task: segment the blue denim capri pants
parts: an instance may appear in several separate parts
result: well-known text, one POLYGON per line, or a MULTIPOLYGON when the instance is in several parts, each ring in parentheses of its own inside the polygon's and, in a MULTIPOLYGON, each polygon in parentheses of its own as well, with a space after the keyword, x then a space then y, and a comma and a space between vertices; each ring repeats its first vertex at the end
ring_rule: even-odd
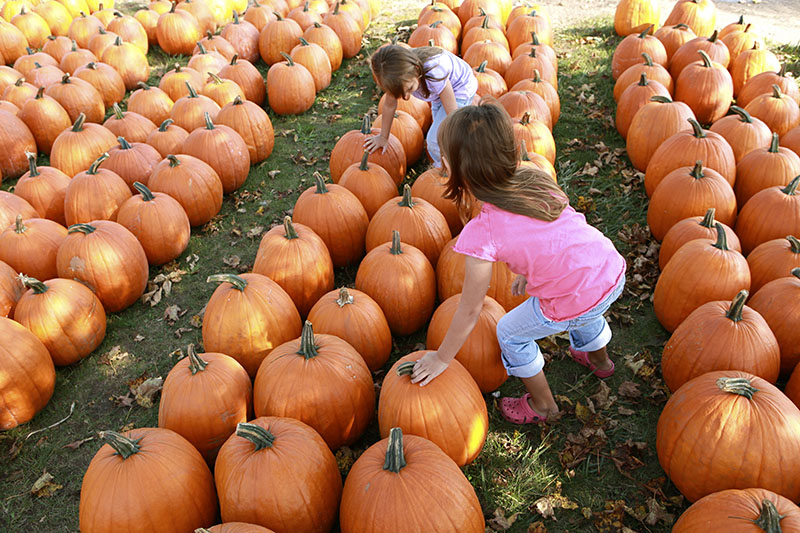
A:
POLYGON ((608 344, 612 336, 610 327, 603 315, 623 291, 625 279, 623 275, 614 290, 596 306, 582 315, 572 320, 557 322, 552 321, 543 316, 538 297, 531 297, 502 317, 497 326, 497 336, 502 352, 502 362, 509 375, 524 378, 535 376, 542 371, 544 364, 544 357, 535 341, 548 336, 568 331, 571 345, 576 350, 589 352, 601 349, 608 344))
MULTIPOLYGON (((438 129, 443 120, 446 118, 447 114, 440 100, 437 100, 432 103, 431 109, 432 113, 432 124, 429 129, 426 136, 426 145, 428 153, 435 167, 441 167, 441 158, 440 149, 438 143, 438 129)), ((456 98, 458 108, 464 107, 471 104, 475 94, 467 98, 456 98)))

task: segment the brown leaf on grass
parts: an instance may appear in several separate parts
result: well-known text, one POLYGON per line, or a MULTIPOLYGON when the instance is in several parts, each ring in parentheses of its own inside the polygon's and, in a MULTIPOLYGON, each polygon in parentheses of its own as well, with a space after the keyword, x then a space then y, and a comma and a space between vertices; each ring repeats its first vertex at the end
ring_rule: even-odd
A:
POLYGON ((222 261, 227 267, 235 268, 239 266, 241 262, 241 258, 237 255, 232 255, 230 256, 223 257, 222 261))
POLYGON ((610 500, 605 502, 604 510, 593 513, 593 522, 596 528, 602 533, 620 532, 625 527, 623 522, 626 512, 626 502, 623 500, 610 500))
POLYGON ((547 529, 542 521, 538 521, 528 525, 527 533, 547 533, 547 529))
POLYGON ((506 531, 512 526, 518 517, 519 513, 515 513, 508 517, 505 516, 505 511, 501 508, 497 508, 494 512, 493 518, 489 519, 487 522, 488 527, 493 531, 506 531))
POLYGON ((254 238, 258 237, 263 233, 265 228, 262 226, 255 226, 246 232, 246 237, 253 239, 254 238))
POLYGON ((201 315, 199 314, 193 314, 189 320, 189 324, 193 327, 198 329, 202 327, 202 323, 203 319, 201 315))
POLYGON ((163 314, 163 318, 168 322, 168 324, 172 325, 183 316, 186 314, 187 310, 183 310, 177 305, 171 305, 166 308, 163 314))
POLYGON ((163 380, 160 376, 153 378, 148 378, 140 384, 132 391, 135 396, 136 403, 145 408, 150 408, 154 406, 154 398, 157 393, 160 392, 163 386, 163 380))
POLYGON ((136 342, 140 342, 146 338, 143 335, 139 334, 138 334, 134 337, 133 341, 136 342))
POLYGON ((619 444, 611 451, 609 455, 618 471, 625 476, 631 478, 630 471, 637 469, 644 466, 644 462, 639 457, 647 447, 647 443, 638 441, 628 440, 619 444))
POLYGON ((44 497, 48 497, 57 491, 63 488, 63 486, 52 482, 54 478, 51 474, 44 470, 44 472, 33 485, 30 492, 39 498, 44 497))
POLYGON ((604 410, 610 407, 615 402, 617 397, 610 394, 611 389, 604 381, 600 380, 597 392, 589 397, 592 401, 596 409, 604 410))
POLYGON ((619 386, 618 391, 619 395, 626 398, 635 399, 641 397, 642 393, 639 388, 639 384, 629 381, 625 381, 619 386))
POLYGON ((188 266, 189 272, 190 273, 195 271, 197 264, 198 263, 200 258, 197 254, 190 254, 185 260, 188 266))
POLYGON ((585 426, 577 433, 571 433, 567 434, 561 451, 558 452, 560 462, 564 468, 569 469, 573 468, 584 461, 590 455, 597 454, 605 445, 608 439, 603 428, 585 426))
POLYGON ((183 327, 178 327, 174 332, 175 337, 180 339, 181 337, 182 339, 183 334, 186 333, 193 331, 193 328, 183 327))
POLYGON ((636 413, 635 412, 635 411, 622 406, 618 406, 618 413, 621 415, 626 416, 630 416, 636 413))
POLYGON ((534 502, 534 506, 538 513, 542 515, 545 518, 550 518, 557 522, 557 520, 555 516, 552 502, 549 498, 545 496, 534 502))
POLYGON ((98 360, 99 363, 110 366, 112 370, 112 373, 116 374, 117 369, 122 366, 125 366, 131 362, 132 356, 127 352, 122 350, 120 345, 118 345, 113 347, 107 352, 101 355, 98 360))
POLYGON ((655 498, 648 498, 647 503, 648 513, 644 520, 645 523, 651 526, 654 526, 660 522, 663 522, 667 524, 672 524, 675 516, 667 512, 665 506, 661 505, 655 498))
POLYGON ((83 439, 67 444, 62 447, 67 448, 74 450, 77 449, 83 445, 85 443, 94 440, 94 437, 88 437, 83 439))
POLYGON ((551 518, 557 520, 554 513, 554 509, 579 509, 578 504, 572 501, 561 493, 562 487, 561 482, 557 482, 554 492, 540 498, 534 502, 533 507, 545 518, 551 518))
POLYGON ((24 439, 18 438, 13 442, 11 447, 9 451, 9 460, 13 460, 18 456, 22 449, 24 444, 24 439))

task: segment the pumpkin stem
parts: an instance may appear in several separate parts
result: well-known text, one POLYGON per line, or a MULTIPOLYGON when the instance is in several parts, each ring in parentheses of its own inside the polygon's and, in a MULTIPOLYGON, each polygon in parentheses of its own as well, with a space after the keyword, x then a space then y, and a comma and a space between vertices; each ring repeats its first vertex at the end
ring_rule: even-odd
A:
POLYGON ((24 233, 27 229, 27 228, 23 223, 21 214, 17 214, 16 216, 15 223, 15 233, 20 234, 24 233))
POLYGON ((140 451, 139 443, 141 438, 134 440, 114 431, 105 431, 100 433, 100 437, 110 446, 113 448, 116 454, 121 456, 123 460, 126 459, 140 451))
POLYGON ((411 375, 414 367, 417 361, 409 361, 402 363, 397 367, 396 372, 397 376, 411 375))
POLYGON ((35 177, 41 174, 38 170, 36 162, 36 157, 37 157, 36 153, 26 151, 25 154, 28 160, 29 164, 30 173, 30 177, 35 177))
POLYGON ((292 58, 287 54, 284 52, 282 51, 278 53, 288 62, 288 66, 292 67, 294 66, 294 62, 292 58))
POLYGON ((266 429, 255 424, 245 423, 238 423, 236 430, 236 435, 252 442, 255 446, 255 451, 270 447, 272 447, 276 437, 266 429))
POLYGON ((399 473, 401 469, 407 465, 403 451, 403 435, 400 427, 395 427, 390 430, 389 440, 387 446, 385 461, 383 469, 395 473, 399 473))
POLYGON ((536 58, 536 48, 532 46, 528 55, 529 57, 536 58))
POLYGON ((797 268, 794 268, 790 271, 791 275, 792 275, 800 279, 800 267, 795 267, 797 268))
POLYGON ((207 30, 206 33, 206 37, 208 41, 209 41, 213 40, 214 36, 211 30, 207 30))
POLYGON ((791 253, 800 254, 800 240, 799 240, 795 237, 791 235, 790 235, 786 237, 786 238, 790 244, 791 253))
POLYGON ((761 513, 757 519, 751 521, 757 526, 767 533, 781 533, 780 520, 786 516, 779 514, 777 509, 772 501, 765 499, 762 502, 761 513))
POLYGON ((169 154, 166 159, 168 160, 171 168, 175 168, 181 164, 180 160, 174 155, 173 154, 169 154))
MULTIPOLYGON (((97 70, 97 66, 95 62, 91 62, 86 65, 86 68, 93 70, 97 70)), ((143 82, 138 82, 141 83, 143 82)))
POLYGON ((71 50, 69 51, 77 51, 78 49, 76 41, 74 39, 70 42, 72 42, 71 50))
POLYGON ((749 293, 747 290, 740 290, 734 298, 728 312, 726 314, 727 318, 731 319, 734 322, 738 322, 742 320, 742 314, 744 305, 749 293))
POLYGON ((529 112, 525 112, 521 118, 520 120, 520 124, 524 125, 528 125, 530 120, 530 116, 529 112))
POLYGON ((400 236, 399 231, 393 229, 392 234, 392 239, 390 251, 391 255, 399 255, 403 253, 401 246, 400 236))
POLYGON ((704 175, 702 171, 702 161, 698 160, 695 165, 693 169, 690 173, 690 175, 696 179, 700 179, 704 177, 704 175))
POLYGON ((717 41, 718 37, 718 30, 715 29, 711 36, 708 39, 707 38, 708 42, 714 43, 717 41))
POLYGON ((705 138, 706 134, 703 129, 701 125, 699 124, 695 118, 691 117, 687 119, 693 127, 693 133, 696 138, 705 138))
POLYGON ((640 33, 638 37, 641 39, 645 39, 649 33, 650 33, 654 26, 654 25, 650 24, 643 32, 640 33))
POLYGON ((38 90, 36 96, 35 94, 35 99, 39 99, 43 98, 44 92, 44 87, 40 87, 38 90))
POLYGON ((154 200, 155 198, 154 194, 150 190, 146 185, 140 182, 136 181, 133 184, 133 186, 142 196, 145 202, 154 200))
POLYGON ((698 50, 698 53, 701 57, 702 62, 704 67, 707 68, 712 68, 712 62, 710 58, 706 52, 702 50, 698 50))
POLYGON ((90 175, 97 175, 99 165, 104 161, 109 158, 109 153, 105 152, 93 162, 89 169, 85 172, 90 175))
POLYGON ((121 109, 118 104, 119 103, 114 103, 113 105, 112 103, 113 112, 117 120, 122 120, 124 119, 124 115, 121 109))
POLYGON ((533 78, 532 78, 535 83, 539 83, 543 80, 541 80, 540 73, 538 69, 534 69, 533 74, 533 78))
POLYGON ((228 273, 221 273, 208 276, 206 282, 226 282, 231 284, 236 289, 243 292, 248 284, 247 280, 237 275, 228 273))
POLYGON ((207 130, 211 130, 215 129, 215 127, 212 121, 208 112, 204 112, 204 118, 207 130))
POLYGON ((480 73, 484 73, 485 71, 485 69, 488 64, 488 60, 483 60, 480 65, 477 67, 476 72, 480 73))
POLYGON ((132 147, 124 137, 120 136, 117 139, 119 143, 121 149, 126 150, 132 149, 132 147))
POLYGON ((315 194, 325 194, 329 192, 327 187, 325 181, 324 177, 318 172, 314 172, 313 176, 315 180, 316 185, 316 189, 315 194))
POLYGON ((530 161, 530 157, 529 157, 527 149, 525 140, 521 138, 520 143, 520 160, 523 161, 530 161))
POLYGON ((68 233, 80 232, 86 235, 93 233, 96 229, 95 227, 87 223, 80 223, 69 226, 68 233))
POLYGON ((121 46, 123 43, 120 36, 117 36, 113 44, 115 46, 121 46))
POLYGON ((352 295, 348 291, 347 287, 341 287, 339 291, 339 297, 336 302, 340 308, 344 307, 345 305, 354 303, 354 299, 352 295))
POLYGON ((652 67, 653 63, 652 59, 650 55, 646 53, 641 54, 644 60, 644 64, 647 66, 652 67))
POLYGON ((406 207, 413 208, 415 204, 412 197, 410 185, 406 184, 404 186, 402 198, 398 205, 402 207, 406 207))
POLYGON ((638 85, 641 86, 647 86, 648 84, 647 75, 646 77, 646 72, 641 72, 640 79, 638 85))
POLYGON ((164 121, 161 124, 158 129, 161 132, 166 132, 169 125, 173 123, 173 119, 169 118, 164 121))
POLYGON ((189 344, 187 349, 188 353, 189 361, 189 368, 193 376, 194 375, 201 371, 204 371, 208 364, 208 362, 201 358, 197 353, 195 349, 194 344, 189 344))
POLYGON ((282 21, 283 19, 283 18, 280 13, 279 13, 276 11, 272 11, 272 13, 276 16, 278 21, 282 21))
POLYGON ((716 222, 714 226, 716 230, 717 234, 717 240, 713 246, 721 250, 725 251, 729 250, 727 243, 727 236, 720 222, 716 222))
POLYGON ((336 3, 332 14, 334 15, 338 15, 339 14, 339 10, 340 2, 337 1, 336 3))
POLYGON ((740 395, 745 397, 748 399, 752 399, 754 393, 759 391, 759 389, 754 388, 748 378, 739 378, 721 377, 716 382, 718 388, 722 391, 740 395))
POLYGON ((535 31, 532 31, 531 33, 532 41, 531 39, 531 44, 535 46, 539 46, 540 44, 540 42, 537 35, 535 31))
POLYGON ((371 122, 370 118, 368 114, 365 114, 363 119, 362 122, 362 126, 360 132, 361 133, 365 135, 366 135, 370 134, 371 130, 371 122))
POLYGON ((709 208, 706 213, 704 217, 700 223, 700 225, 709 229, 714 227, 715 222, 714 218, 715 214, 715 208, 709 208))
POLYGON ((292 220, 290 216, 285 216, 283 223, 285 232, 284 237, 289 240, 299 238, 295 228, 293 225, 292 220))
POLYGON ((769 147, 768 150, 769 153, 778 153, 779 151, 779 137, 778 133, 774 132, 773 131, 771 142, 769 147))
POLYGON ((243 101, 241 97, 242 96, 237 95, 232 103, 232 105, 243 105, 243 101))
POLYGON ((33 290, 35 294, 41 294, 49 290, 49 287, 44 283, 33 277, 30 277, 23 274, 19 274, 18 278, 22 285, 33 290))
POLYGON ((201 54, 207 54, 207 51, 202 42, 198 41, 196 44, 197 48, 198 47, 200 55, 201 54))
POLYGON ((776 98, 780 99, 783 95, 780 88, 777 84, 772 84, 771 86, 773 90, 773 97, 776 98))
POLYGON ((650 96, 650 101, 654 102, 663 103, 672 103, 673 101, 668 97, 667 97, 660 95, 650 96))
MULTIPOLYGON (((301 37, 300 36, 299 40, 302 46, 310 46, 310 44, 305 38, 301 37)), ((309 3, 306 3, 306 7, 308 4, 309 3)))
POLYGON ((307 360, 311 359, 319 355, 319 351, 315 343, 312 324, 310 321, 306 320, 302 329, 300 340, 300 347, 297 354, 302 355, 307 360))
POLYGON ((84 113, 82 111, 76 119, 72 127, 72 132, 79 132, 83 131, 83 125, 85 121, 86 117, 84 113))
POLYGON ((144 82, 143 81, 139 81, 138 83, 137 81, 137 86, 146 91, 151 89, 151 87, 144 82))
POLYGON ((743 14, 740 14, 740 16, 737 23, 739 25, 743 25, 744 23, 744 19, 743 14))
MULTIPOLYGON (((70 76, 67 72, 62 78, 61 83, 63 84, 67 84, 71 83, 70 78, 70 76)), ((21 86, 23 81, 26 81, 22 78, 17 82, 18 86, 21 86)))
MULTIPOLYGON (((489 29, 488 22, 488 17, 484 17, 484 18, 481 24, 481 29, 489 29)), ((438 21, 436 22, 440 22, 442 21, 438 21)))
POLYGON ((740 117, 740 121, 744 123, 752 123, 752 118, 750 114, 744 109, 736 105, 732 105, 729 110, 736 114, 740 117))
POLYGON ((230 64, 231 65, 233 66, 237 64, 238 58, 238 54, 234 54, 232 57, 230 64))
POLYGON ((794 178, 790 182, 785 188, 781 189, 782 192, 790 196, 794 196, 796 192, 798 186, 798 182, 800 182, 800 174, 794 178))
MULTIPOLYGON (((431 28, 437 28, 441 23, 442 25, 442 21, 438 20, 440 21, 436 21, 428 26, 431 28)), ((484 18, 484 25, 486 24, 486 20, 484 18)), ((484 27, 489 27, 487 26, 481 26, 484 27)))
POLYGON ((783 63, 780 68, 777 74, 778 76, 782 78, 785 77, 786 73, 786 63, 783 63))
POLYGON ((223 81, 218 75, 210 71, 206 73, 211 77, 213 82, 217 84, 221 84, 224 82, 223 81))
POLYGON ((189 93, 188 98, 198 98, 197 92, 195 90, 188 81, 184 82, 187 88, 189 93))
POLYGON ((368 171, 369 169, 368 162, 368 158, 370 154, 367 150, 365 150, 363 155, 362 156, 359 168, 359 170, 364 171, 368 171))

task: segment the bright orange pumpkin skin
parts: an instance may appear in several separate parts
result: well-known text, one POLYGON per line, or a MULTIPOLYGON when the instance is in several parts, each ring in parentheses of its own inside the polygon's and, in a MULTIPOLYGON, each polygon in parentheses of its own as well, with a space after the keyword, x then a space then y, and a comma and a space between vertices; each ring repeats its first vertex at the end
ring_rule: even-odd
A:
POLYGON ((107 444, 100 448, 91 461, 82 481, 80 504, 80 531, 88 533, 99 533, 118 529, 133 533, 189 531, 215 523, 216 497, 213 477, 199 452, 185 439, 173 431, 161 428, 138 428, 128 432, 123 436, 138 442, 139 451, 125 459, 107 444), (159 483, 146 491, 141 490, 142 479, 160 479, 159 483), (160 518, 154 522, 151 513, 159 513, 160 518), (133 500, 128 495, 134 492, 140 495, 133 500))
POLYGON ((7 228, 0 233, 0 260, 8 264, 18 272, 42 280, 46 280, 57 277, 56 256, 58 248, 67 235, 67 229, 61 225, 51 220, 39 218, 31 218, 23 220, 20 215, 16 224, 7 228))
POLYGON ((209 533, 275 533, 273 530, 253 524, 249 524, 242 522, 228 522, 226 523, 216 525, 208 529, 209 533))
POLYGON ((774 280, 787 276, 793 268, 800 267, 800 242, 792 235, 785 238, 775 239, 765 242, 754 248, 747 258, 751 274, 751 292, 754 296, 761 287, 774 280))
POLYGON ((12 317, 17 302, 22 294, 25 290, 17 276, 17 272, 11 267, 2 261, 0 261, 0 317, 12 317))
POLYGON ((215 464, 215 478, 223 521, 243 521, 282 531, 305 531, 319 533, 330 531, 335 521, 342 489, 341 476, 334 456, 322 438, 309 426, 295 419, 279 417, 261 417, 249 422, 269 431, 274 437, 272 444, 257 450, 253 442, 234 433, 221 448, 215 464))
POLYGON ((792 274, 772 281, 763 286, 750 300, 750 306, 761 314, 767 322, 779 343, 781 354, 781 375, 788 375, 797 365, 800 360, 800 329, 796 319, 800 305, 798 305, 800 293, 800 272, 793 268, 792 274))
POLYGON ((398 375, 398 369, 402 363, 418 361, 427 351, 417 351, 400 358, 387 373, 382 386, 378 414, 381 436, 385 439, 392 427, 401 427, 404 433, 424 437, 436 444, 460 467, 471 463, 481 451, 487 434, 488 418, 486 404, 477 385, 468 372, 458 361, 453 360, 445 371, 424 387, 411 383, 410 375, 398 375))
MULTIPOLYGON (((728 533, 756 533, 764 530, 753 523, 764 517, 763 506, 765 501, 772 502, 780 515, 779 525, 782 531, 791 531, 800 530, 800 508, 789 499, 768 490, 756 488, 730 489, 711 494, 699 500, 683 513, 673 527, 672 533, 700 533, 708 531, 710 523, 728 533)), ((771 522, 765 522, 765 526, 771 522)))
POLYGON ((736 371, 716 371, 704 374, 688 382, 674 393, 665 405, 658 422, 656 444, 660 464, 675 485, 688 500, 693 502, 713 492, 734 488, 764 487, 795 501, 800 497, 800 464, 792 460, 800 451, 800 410, 774 386, 766 381, 749 373, 736 371), (751 398, 726 390, 733 387, 751 394, 751 398), (730 378, 738 379, 750 385, 739 385, 730 378), (770 435, 764 439, 754 435, 770 435))
POLYGON ((46 405, 53 393, 55 382, 55 371, 52 359, 43 343, 32 333, 17 322, 5 317, 0 317, 0 335, 5 341, 0 345, 0 363, 7 373, 8 379, 4 379, 0 387, 0 429, 8 430, 29 421, 46 405))

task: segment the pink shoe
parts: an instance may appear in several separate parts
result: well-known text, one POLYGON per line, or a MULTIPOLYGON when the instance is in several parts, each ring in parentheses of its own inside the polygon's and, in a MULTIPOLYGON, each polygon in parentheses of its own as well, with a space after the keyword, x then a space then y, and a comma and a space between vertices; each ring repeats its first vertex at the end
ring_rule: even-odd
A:
POLYGON ((533 423, 540 424, 546 421, 547 417, 540 414, 532 409, 528 401, 531 394, 527 393, 519 398, 505 397, 500 399, 499 404, 499 409, 503 418, 509 422, 517 424, 526 424, 533 423))
POLYGON ((611 368, 607 370, 598 370, 594 364, 592 364, 588 357, 588 352, 576 350, 570 346, 569 349, 570 354, 573 360, 579 364, 590 369, 596 377, 603 379, 610 377, 615 373, 615 366, 613 360, 611 360, 611 368))

